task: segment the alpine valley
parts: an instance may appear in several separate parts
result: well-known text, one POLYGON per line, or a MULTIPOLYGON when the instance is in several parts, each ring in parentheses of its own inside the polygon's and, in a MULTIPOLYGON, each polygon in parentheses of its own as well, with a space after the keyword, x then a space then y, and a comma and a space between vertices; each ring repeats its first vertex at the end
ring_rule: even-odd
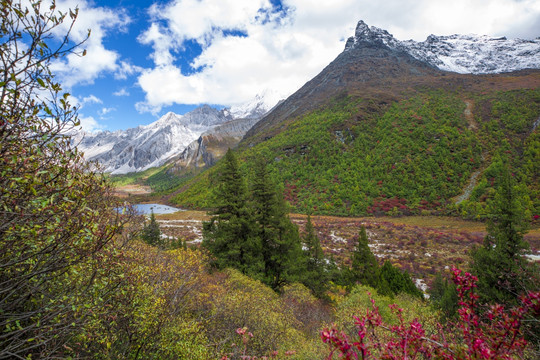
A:
MULTIPOLYGON (((87 53, 77 46, 78 24, 100 23, 105 46, 122 43, 114 79, 126 82, 137 76, 142 90, 147 69, 138 66, 154 61, 160 79, 178 79, 178 83, 158 82, 162 94, 178 94, 163 85, 177 85, 183 80, 172 75, 180 57, 191 52, 196 59, 199 41, 208 42, 206 35, 182 49, 188 40, 169 31, 181 17, 183 23, 207 27, 221 48, 242 39, 245 29, 274 27, 295 37, 298 33, 288 26, 299 18, 287 2, 162 1, 150 5, 82 2, 78 8, 65 12, 66 1, 2 0, 0 58, 4 67, 0 83, 0 359, 241 359, 331 360, 331 359, 540 359, 540 37, 531 41, 474 35, 430 36, 423 42, 397 40, 386 31, 358 21, 354 36, 343 42, 344 50, 318 74, 287 98, 276 103, 271 89, 239 107, 223 108, 203 104, 187 114, 167 113, 151 124, 114 132, 67 132, 80 121, 57 81, 72 57, 87 53), (153 23, 147 32, 128 31, 128 15, 142 14, 138 25, 153 23), (111 32, 139 33, 137 48, 111 32), (120 58, 142 60, 140 49, 153 47, 147 62, 125 63, 120 58), (117 7, 126 20, 109 26, 117 7), (203 12, 212 12, 222 26, 214 27, 203 12), (248 19, 246 5, 255 11, 248 19), (134 71, 127 79, 115 78, 134 71)), ((225 58, 244 73, 226 73, 237 81, 250 74, 232 55, 225 58)), ((143 94, 115 100, 119 112, 143 94)), ((87 46, 93 61, 109 53, 87 46)), ((199 67, 195 59, 190 66, 203 72, 221 67, 199 67)), ((95 114, 106 114, 111 108, 100 107, 95 114)), ((255 57, 257 53, 243 51, 237 55, 255 57)), ((296 42, 282 48, 297 51, 296 42)), ((112 94, 128 94, 127 86, 112 94)))
MULTIPOLYGON (((359 21, 354 37, 348 39, 344 51, 318 75, 262 116, 268 106, 261 97, 239 109, 218 110, 205 106, 183 116, 168 114, 153 124, 124 132, 91 134, 81 142, 91 149, 110 148, 97 156, 114 174, 146 169, 143 173, 121 175, 113 178, 119 185, 134 180, 153 189, 152 200, 191 209, 211 209, 216 205, 212 190, 218 187, 223 165, 219 160, 232 147, 248 183, 254 183, 252 171, 262 157, 275 183, 279 184, 292 213, 313 215, 324 252, 348 265, 360 224, 367 226, 375 255, 381 259, 391 258, 400 268, 409 270, 418 279, 429 280, 435 271, 442 271, 448 263, 462 264, 469 247, 482 242, 484 224, 474 226, 475 231, 441 233, 432 215, 453 216, 453 221, 484 220, 489 216, 502 170, 509 166, 517 184, 515 189, 523 198, 523 214, 537 225, 540 206, 540 139, 537 128, 540 124, 540 39, 529 41, 470 36, 429 37, 425 42, 399 41, 387 32, 359 21), (423 215, 422 220, 402 220, 414 226, 404 227, 397 219, 405 215, 423 215), (381 225, 380 216, 392 216, 391 221, 381 225), (410 263, 410 254, 418 254, 417 262, 410 263), (114 153, 127 154, 125 160, 114 153)), ((162 220, 168 236, 181 237, 195 243, 201 241, 201 222, 189 220, 185 225, 162 220)), ((540 238, 536 232, 528 237, 533 256, 537 256, 540 238)), ((293 219, 300 227, 306 224, 302 215, 293 215, 293 219)))

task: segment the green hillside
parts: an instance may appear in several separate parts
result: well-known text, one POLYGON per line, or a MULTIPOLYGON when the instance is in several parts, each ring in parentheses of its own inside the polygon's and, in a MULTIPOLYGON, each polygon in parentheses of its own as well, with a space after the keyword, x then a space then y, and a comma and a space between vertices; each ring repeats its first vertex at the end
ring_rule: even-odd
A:
MULTIPOLYGON (((339 215, 359 215, 449 213, 472 217, 483 217, 486 202, 493 190, 494 180, 504 161, 508 159, 515 177, 534 203, 529 205, 529 210, 540 209, 538 178, 540 163, 540 138, 533 125, 540 115, 540 89, 482 92, 450 91, 423 87, 398 100, 389 100, 390 96, 337 96, 325 106, 297 118, 287 120, 242 142, 237 151, 245 169, 251 167, 256 156, 262 155, 267 161, 277 180, 282 183, 285 196, 296 212, 339 215)), ((211 206, 208 195, 214 172, 219 171, 218 166, 196 177, 170 200, 181 206, 203 208, 211 206)))

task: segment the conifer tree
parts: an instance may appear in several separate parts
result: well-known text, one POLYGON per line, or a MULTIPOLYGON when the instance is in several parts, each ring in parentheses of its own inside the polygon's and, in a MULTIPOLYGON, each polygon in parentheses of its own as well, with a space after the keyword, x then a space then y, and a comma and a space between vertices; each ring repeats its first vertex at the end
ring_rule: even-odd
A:
POLYGON ((284 284, 299 280, 305 265, 298 229, 289 219, 286 204, 281 193, 277 190, 270 173, 263 158, 258 158, 255 163, 252 190, 253 204, 258 234, 261 241, 264 264, 264 282, 276 290, 280 289, 284 284))
POLYGON ((313 291, 314 294, 318 297, 324 297, 328 289, 328 283, 330 275, 326 260, 311 220, 311 216, 308 215, 305 229, 304 242, 306 249, 305 251, 307 256, 306 273, 304 284, 313 291))
POLYGON ((151 210, 150 220, 149 224, 145 224, 145 225, 142 231, 141 237, 143 241, 150 245, 155 246, 162 248, 165 245, 161 237, 161 231, 155 217, 153 210, 151 210))
POLYGON ((389 261, 385 261, 380 270, 380 274, 379 279, 380 283, 377 288, 381 294, 390 295, 396 295, 400 293, 406 293, 423 299, 423 294, 415 285, 407 271, 401 271, 390 263, 389 261))
POLYGON ((233 267, 238 269, 245 274, 256 277, 261 273, 263 266, 261 251, 261 244, 257 234, 255 220, 252 214, 252 210, 248 208, 248 201, 247 187, 234 153, 229 149, 224 157, 219 174, 218 183, 213 193, 217 209, 212 214, 211 221, 203 223, 203 245, 212 253, 215 258, 213 265, 219 268, 233 267))
POLYGON ((441 311, 443 320, 453 319, 457 316, 457 312, 459 307, 458 303, 459 299, 456 285, 452 282, 442 276, 441 273, 437 273, 429 291, 430 301, 435 308, 441 311))
POLYGON ((362 225, 359 236, 357 246, 352 256, 352 264, 350 272, 351 283, 359 282, 361 283, 376 288, 379 282, 379 266, 377 261, 369 246, 368 239, 365 227, 362 225))
POLYGON ((488 233, 484 240, 483 246, 472 251, 472 272, 480 278, 477 285, 481 303, 515 304, 521 294, 532 287, 531 272, 534 272, 534 265, 528 263, 522 255, 524 250, 529 247, 523 238, 528 226, 525 208, 526 199, 519 196, 514 180, 507 166, 503 166, 498 189, 492 202, 489 206, 491 214, 487 227, 488 233))

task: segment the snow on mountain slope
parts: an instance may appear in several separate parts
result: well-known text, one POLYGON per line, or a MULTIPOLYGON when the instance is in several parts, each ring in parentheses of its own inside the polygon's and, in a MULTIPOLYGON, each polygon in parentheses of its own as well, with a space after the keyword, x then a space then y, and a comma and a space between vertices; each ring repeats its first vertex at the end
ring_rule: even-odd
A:
MULTIPOLYGON (((165 162, 181 153, 189 145, 198 139, 203 134, 208 132, 219 133, 220 125, 229 123, 233 120, 239 118, 254 120, 258 120, 270 108, 264 96, 258 96, 251 102, 234 110, 228 109, 218 110, 207 105, 203 105, 184 115, 178 115, 172 112, 166 114, 156 121, 148 125, 113 132, 105 131, 93 133, 77 132, 72 137, 73 142, 89 161, 96 161, 102 165, 104 171, 113 174, 122 174, 141 171, 164 164, 165 162)), ((230 124, 222 130, 228 129, 230 124)), ((248 130, 244 128, 243 133, 248 130)))
POLYGON ((346 44, 345 50, 360 46, 364 43, 381 43, 392 49, 404 51, 416 58, 442 70, 462 73, 483 74, 509 72, 523 69, 532 68, 536 69, 540 68, 540 37, 533 40, 509 39, 502 37, 496 38, 488 36, 468 35, 458 35, 442 36, 430 35, 424 42, 417 42, 412 40, 402 41, 397 40, 385 30, 375 27, 369 27, 364 21, 359 21, 354 36, 349 38, 346 44))
POLYGON ((148 168, 162 165, 167 160, 181 152, 204 132, 217 125, 232 119, 225 112, 206 106, 202 106, 183 116, 169 112, 155 122, 145 126, 112 132, 105 131, 94 133, 88 133, 80 132, 73 137, 73 141, 77 148, 84 153, 87 160, 99 162, 103 167, 105 172, 120 174, 148 169, 148 168))

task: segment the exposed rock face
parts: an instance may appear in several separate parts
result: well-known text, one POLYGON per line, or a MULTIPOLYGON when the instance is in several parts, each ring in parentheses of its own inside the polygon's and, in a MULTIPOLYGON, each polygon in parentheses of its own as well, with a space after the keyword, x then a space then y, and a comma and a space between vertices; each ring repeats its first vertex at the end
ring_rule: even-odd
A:
POLYGON ((204 133, 196 140, 187 146, 178 157, 174 159, 173 165, 170 170, 176 172, 193 168, 199 168, 211 166, 225 154, 228 148, 232 148, 241 140, 244 135, 260 118, 255 117, 250 119, 241 119, 233 120, 218 126, 204 133))
POLYGON ((222 111, 207 106, 203 106, 183 116, 177 115, 171 112, 163 116, 157 121, 151 124, 121 131, 110 132, 86 133, 82 132, 74 136, 74 144, 84 153, 87 160, 96 161, 104 167, 104 171, 114 174, 119 174, 143 170, 160 165, 180 152, 203 132, 218 124, 231 120, 231 116, 222 111))
POLYGON ((438 76, 444 72, 423 61, 417 59, 401 49, 388 47, 388 43, 394 41, 392 36, 385 31, 373 32, 361 21, 356 31, 357 36, 348 40, 346 48, 342 53, 316 76, 296 92, 272 110, 246 134, 246 138, 273 127, 285 119, 295 117, 312 110, 339 94, 346 93, 352 90, 372 85, 383 86, 387 83, 392 83, 396 78, 430 76, 438 76))

